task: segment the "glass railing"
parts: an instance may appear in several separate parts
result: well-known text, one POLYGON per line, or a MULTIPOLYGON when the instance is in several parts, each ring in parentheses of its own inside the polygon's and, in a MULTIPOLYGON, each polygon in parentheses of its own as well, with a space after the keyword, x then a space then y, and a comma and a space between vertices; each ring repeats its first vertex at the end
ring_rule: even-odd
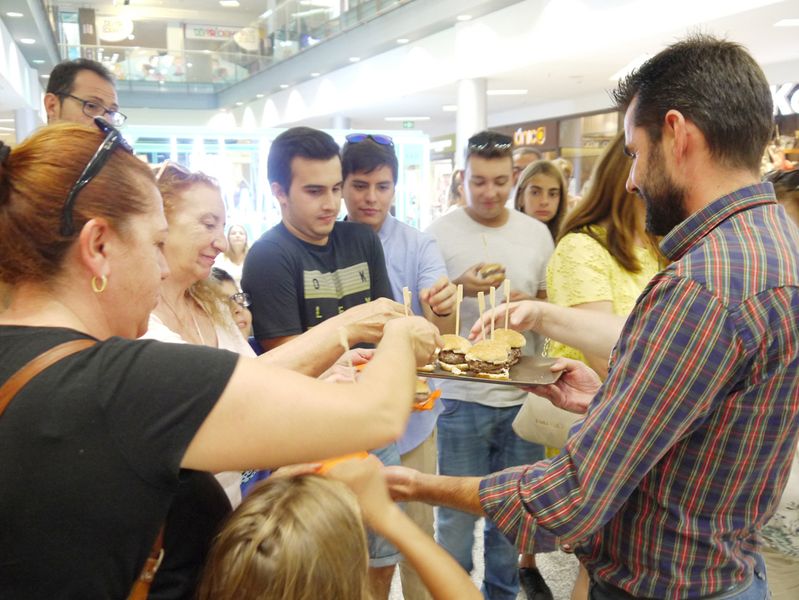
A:
POLYGON ((197 92, 215 92, 230 86, 368 21, 383 15, 414 0, 287 0, 264 12, 258 20, 243 28, 193 26, 185 24, 184 45, 198 49, 147 48, 128 44, 116 46, 109 45, 85 46, 62 44, 61 51, 64 58, 86 57, 101 61, 116 75, 122 89, 179 88, 197 92))

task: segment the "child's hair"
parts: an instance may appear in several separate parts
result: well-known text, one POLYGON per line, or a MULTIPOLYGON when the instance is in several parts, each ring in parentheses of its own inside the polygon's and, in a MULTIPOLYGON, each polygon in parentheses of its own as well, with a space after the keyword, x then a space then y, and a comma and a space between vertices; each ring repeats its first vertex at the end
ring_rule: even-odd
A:
POLYGON ((351 491, 342 483, 318 475, 290 477, 273 477, 256 487, 233 514, 217 537, 210 552, 198 593, 198 600, 314 600, 321 598, 328 600, 368 600, 368 556, 365 532, 357 502, 351 491))

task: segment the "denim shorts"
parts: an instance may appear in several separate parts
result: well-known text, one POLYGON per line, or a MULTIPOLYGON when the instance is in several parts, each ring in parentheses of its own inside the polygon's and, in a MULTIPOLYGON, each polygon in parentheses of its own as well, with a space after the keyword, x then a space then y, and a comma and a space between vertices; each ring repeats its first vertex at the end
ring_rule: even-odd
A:
MULTIPOLYGON (((369 555, 369 566, 375 568, 391 566, 400 563, 402 556, 396 547, 384 538, 374 533, 367 528, 367 540, 369 555)), ((395 442, 387 446, 370 452, 379 458, 384 465, 401 465, 399 453, 395 442)))

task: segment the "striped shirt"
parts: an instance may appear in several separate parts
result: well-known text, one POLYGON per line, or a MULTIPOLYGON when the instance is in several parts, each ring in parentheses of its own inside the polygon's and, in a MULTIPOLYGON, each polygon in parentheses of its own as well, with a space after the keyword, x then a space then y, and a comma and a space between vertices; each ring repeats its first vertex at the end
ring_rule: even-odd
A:
POLYGON ((718 199, 677 226, 662 242, 663 253, 675 262, 653 278, 640 297, 613 352, 609 376, 591 404, 585 420, 557 458, 491 475, 481 482, 480 499, 487 516, 523 551, 529 551, 541 528, 559 536, 561 544, 571 545, 592 576, 642 598, 693 598, 725 590, 751 576, 759 543, 759 530, 773 513, 785 485, 799 426, 799 232, 775 200, 771 184, 757 184, 718 199))

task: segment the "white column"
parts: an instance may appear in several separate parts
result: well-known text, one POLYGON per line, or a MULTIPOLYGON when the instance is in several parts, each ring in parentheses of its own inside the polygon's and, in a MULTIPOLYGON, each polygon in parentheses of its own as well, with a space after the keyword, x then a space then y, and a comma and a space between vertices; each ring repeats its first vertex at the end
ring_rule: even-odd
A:
POLYGON ((471 136, 487 127, 486 104, 486 82, 485 78, 461 80, 458 82, 457 97, 456 138, 455 163, 456 168, 462 168, 464 164, 464 154, 468 140, 471 136))
POLYGON ((351 120, 350 118, 340 114, 336 114, 332 116, 331 125, 332 128, 338 130, 349 130, 351 127, 351 120))
POLYGON ((19 144, 32 133, 35 129, 44 124, 35 111, 29 108, 15 109, 15 129, 16 143, 19 144))

